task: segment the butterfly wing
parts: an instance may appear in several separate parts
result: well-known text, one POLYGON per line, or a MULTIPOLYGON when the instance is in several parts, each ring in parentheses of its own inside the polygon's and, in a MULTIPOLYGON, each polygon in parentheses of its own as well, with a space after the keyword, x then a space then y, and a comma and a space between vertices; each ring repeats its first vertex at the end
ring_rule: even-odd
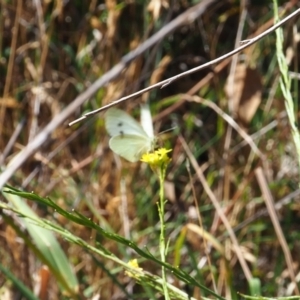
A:
POLYGON ((109 145, 112 151, 131 162, 135 162, 139 160, 143 154, 148 152, 153 149, 153 144, 154 140, 153 136, 149 136, 138 122, 124 111, 115 108, 111 108, 106 112, 105 119, 105 124, 107 132, 113 137, 109 140, 109 145))
POLYGON ((125 135, 120 135, 114 136, 110 139, 109 144, 110 147, 112 151, 113 151, 120 156, 131 162, 135 162, 139 160, 143 154, 149 152, 152 148, 152 141, 148 136, 144 135, 139 135, 123 134, 125 135))
POLYGON ((141 104, 141 125, 144 130, 147 134, 148 136, 154 138, 154 136, 153 123, 150 109, 149 104, 145 103, 146 104, 141 104))
POLYGON ((105 119, 105 124, 107 132, 113 137, 116 136, 123 135, 135 135, 148 137, 147 133, 144 130, 140 124, 133 118, 125 112, 121 110, 115 108, 111 108, 106 112, 105 119))

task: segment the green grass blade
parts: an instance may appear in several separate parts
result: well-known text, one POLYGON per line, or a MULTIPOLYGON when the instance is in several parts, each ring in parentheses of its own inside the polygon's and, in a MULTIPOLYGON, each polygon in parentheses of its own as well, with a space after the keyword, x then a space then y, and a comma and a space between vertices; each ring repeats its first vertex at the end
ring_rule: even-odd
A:
POLYGON ((11 281, 21 294, 23 296, 27 299, 30 300, 38 300, 39 298, 34 295, 32 291, 25 286, 22 281, 21 281, 16 277, 7 269, 0 263, 0 272, 3 273, 4 276, 11 281))
MULTIPOLYGON (((35 253, 49 268, 57 280, 64 292, 73 295, 77 294, 78 288, 78 283, 75 275, 66 256, 52 232, 34 224, 28 218, 22 218, 21 221, 28 231, 32 239, 33 243, 30 243, 28 239, 23 239, 27 244, 35 253)), ((39 218, 26 203, 26 202, 17 195, 6 193, 4 193, 5 198, 18 210, 24 214, 33 218, 39 218)), ((19 235, 20 231, 18 231, 19 235)))
MULTIPOLYGON (((131 248, 139 255, 156 263, 163 266, 179 279, 188 284, 194 285, 221 300, 225 300, 225 299, 197 281, 197 280, 179 268, 174 267, 167 263, 163 262, 156 258, 150 253, 141 249, 133 242, 111 232, 108 232, 86 217, 75 211, 71 213, 64 210, 48 198, 43 198, 33 193, 22 192, 14 189, 12 190, 6 190, 3 192, 26 198, 51 207, 59 214, 71 221, 96 230, 98 234, 131 248)), ((29 217, 33 221, 43 227, 53 230, 61 235, 68 240, 79 245, 100 255, 105 258, 116 262, 132 272, 132 269, 124 262, 116 257, 111 253, 100 245, 97 245, 97 248, 91 246, 81 239, 73 235, 65 229, 46 220, 30 216, 24 216, 25 217, 29 217)), ((0 202, 0 207, 3 206, 0 202)), ((157 284, 157 279, 154 280, 157 284)))

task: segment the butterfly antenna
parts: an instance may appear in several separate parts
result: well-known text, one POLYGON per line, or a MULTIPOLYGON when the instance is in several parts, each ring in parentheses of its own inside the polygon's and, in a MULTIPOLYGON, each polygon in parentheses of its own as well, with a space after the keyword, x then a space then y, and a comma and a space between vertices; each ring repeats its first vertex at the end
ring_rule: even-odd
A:
POLYGON ((176 129, 177 127, 178 129, 178 126, 174 126, 174 127, 167 129, 159 133, 158 135, 165 134, 163 133, 169 132, 176 129))

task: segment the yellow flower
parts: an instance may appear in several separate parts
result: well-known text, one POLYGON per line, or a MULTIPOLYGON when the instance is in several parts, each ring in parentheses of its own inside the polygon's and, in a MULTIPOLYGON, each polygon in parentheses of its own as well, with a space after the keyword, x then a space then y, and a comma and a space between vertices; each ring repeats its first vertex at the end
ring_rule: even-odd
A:
POLYGON ((169 164, 171 160, 168 156, 167 154, 173 150, 168 150, 164 148, 161 148, 151 153, 147 153, 142 156, 141 161, 145 162, 149 164, 151 168, 160 167, 164 167, 164 168, 169 164))
MULTIPOLYGON (((143 271, 143 269, 139 267, 137 260, 138 259, 133 259, 128 262, 128 266, 135 269, 139 271, 143 271)), ((132 277, 138 279, 141 275, 137 273, 133 273, 132 271, 125 271, 126 275, 129 275, 127 276, 132 277)))

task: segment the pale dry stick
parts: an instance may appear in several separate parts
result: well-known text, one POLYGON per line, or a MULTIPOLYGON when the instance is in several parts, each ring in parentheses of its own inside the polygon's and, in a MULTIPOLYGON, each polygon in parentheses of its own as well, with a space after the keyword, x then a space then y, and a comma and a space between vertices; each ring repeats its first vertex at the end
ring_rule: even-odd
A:
POLYGON ((129 240, 130 238, 131 240, 130 227, 130 221, 128 211, 128 199, 126 189, 126 182, 124 178, 121 178, 120 183, 120 189, 121 205, 119 205, 119 211, 120 217, 122 221, 124 233, 124 237, 129 240))
MULTIPOLYGON (((202 87, 208 84, 212 80, 214 76, 220 72, 230 63, 231 59, 229 56, 228 58, 222 61, 214 68, 212 72, 209 73, 197 83, 189 90, 185 93, 191 96, 198 92, 202 87)), ((180 98, 177 102, 163 110, 163 111, 154 116, 153 120, 155 121, 158 120, 162 119, 178 109, 178 108, 182 106, 185 101, 185 100, 180 98)), ((272 26, 273 22, 273 18, 264 24, 249 37, 252 37, 260 34, 272 26)), ((283 15, 287 10, 292 8, 293 4, 290 2, 286 5, 285 9, 282 10, 281 14, 283 15)), ((247 50, 251 49, 251 47, 250 46, 247 50)), ((247 42, 248 44, 248 39, 247 42)))
POLYGON ((1 156, 0 154, 0 168, 4 161, 5 159, 10 152, 18 137, 24 126, 26 122, 24 116, 18 124, 14 131, 14 132, 10 138, 9 141, 6 146, 2 154, 1 156))
MULTIPOLYGON (((254 140, 258 139, 259 138, 269 131, 276 127, 278 124, 278 120, 274 120, 254 133, 250 135, 251 139, 254 140)), ((231 155, 235 153, 243 147, 247 145, 247 142, 244 140, 238 144, 231 149, 231 155)), ((278 114, 278 119, 281 119, 286 118, 287 114, 286 111, 283 111, 278 114)))
POLYGON ((24 148, 22 150, 9 164, 5 171, 0 174, 0 190, 16 171, 30 156, 36 152, 47 139, 55 129, 59 126, 87 100, 95 94, 99 89, 107 84, 114 79, 118 77, 121 73, 131 62, 173 31, 177 28, 191 23, 198 17, 203 14, 209 5, 217 0, 205 0, 187 10, 169 23, 147 40, 135 49, 123 57, 119 63, 97 80, 82 93, 73 100, 60 114, 56 115, 44 129, 24 148))
MULTIPOLYGON (((161 48, 162 41, 160 41, 152 48, 146 60, 145 59, 145 64, 142 69, 141 74, 149 74, 151 66, 155 60, 155 58, 159 49, 161 48)), ((171 6, 164 21, 164 24, 170 21, 173 11, 173 7, 171 6)), ((148 27, 146 34, 146 36, 148 36, 151 28, 148 27)), ((136 82, 135 86, 140 83, 141 80, 140 80, 136 82)), ((153 71, 156 72, 160 72, 157 68, 153 71)), ((143 102, 145 98, 146 100, 147 98, 144 94, 143 102)), ((151 77, 150 79, 150 85, 151 83, 151 77)), ((160 69, 159 65, 158 68, 159 69, 160 69)), ((150 27, 152 27, 151 24, 150 27)))
POLYGON ((76 166, 71 169, 65 174, 54 180, 47 186, 45 190, 43 190, 40 194, 41 197, 45 197, 51 190, 65 178, 69 177, 73 174, 77 173, 77 172, 90 164, 97 159, 97 158, 102 156, 103 154, 102 148, 99 148, 94 154, 90 155, 79 162, 76 166))
MULTIPOLYGON (((47 155, 45 159, 47 165, 64 147, 65 147, 72 141, 82 132, 87 128, 90 122, 88 122, 86 123, 75 131, 70 135, 52 151, 47 155)), ((40 169, 41 166, 36 166, 34 170, 28 175, 22 183, 21 187, 24 189, 26 188, 26 187, 31 181, 38 173, 40 169)), ((48 194, 48 186, 43 190, 46 190, 48 194)), ((50 188, 49 192, 51 190, 50 188)))
MULTIPOLYGON (((228 109, 231 115, 234 115, 234 102, 233 98, 235 93, 235 83, 234 85, 235 79, 235 75, 236 69, 238 62, 238 55, 234 55, 231 62, 229 74, 228 79, 228 109)), ((247 13, 245 0, 242 0, 240 4, 241 8, 241 14, 237 33, 234 47, 237 48, 239 44, 241 44, 243 30, 245 23, 247 13)), ((225 148, 225 151, 229 149, 229 144, 226 150, 225 148)), ((225 143, 226 145, 226 140, 225 143)))
MULTIPOLYGON (((240 223, 232 229, 236 232, 254 221, 259 218, 268 215, 268 210, 266 209, 262 209, 256 212, 256 213, 240 223)), ((300 196, 300 189, 297 189, 297 190, 289 194, 281 199, 277 202, 276 202, 274 206, 276 210, 278 210, 282 208, 283 206, 288 204, 298 196, 300 196)), ((297 203, 300 203, 299 199, 298 198, 297 203)))
MULTIPOLYGON (((240 204, 239 206, 238 201, 242 196, 245 190, 250 184, 254 174, 250 174, 250 176, 246 177, 244 177, 240 183, 239 182, 238 187, 234 194, 233 196, 232 194, 231 200, 228 204, 224 209, 224 212, 227 217, 231 212, 232 214, 231 221, 235 222, 236 218, 236 214, 238 213, 235 209, 236 203, 238 206, 238 211, 241 211, 242 207, 240 204)), ((215 233, 217 231, 219 227, 221 222, 219 218, 215 218, 218 220, 211 227, 211 233, 215 233)))
POLYGON ((259 150, 254 142, 250 136, 233 120, 233 118, 220 109, 215 103, 211 102, 197 96, 182 95, 189 101, 194 102, 196 102, 205 105, 211 108, 212 109, 219 115, 233 128, 240 134, 249 145, 256 155, 262 159, 263 160, 265 160, 265 157, 263 153, 259 150))
MULTIPOLYGON (((204 229, 201 215, 201 211, 200 211, 197 199, 197 196, 193 182, 193 180, 191 172, 189 160, 187 160, 186 166, 187 172, 188 170, 189 179, 193 197, 194 203, 196 208, 198 221, 202 231, 202 236, 204 233, 204 229)), ((215 292, 216 293, 218 292, 213 271, 210 257, 208 249, 207 238, 203 237, 204 250, 207 260, 209 269, 213 287, 215 292)))
MULTIPOLYGON (((29 132, 29 136, 28 141, 30 142, 36 135, 38 131, 38 116, 40 112, 41 100, 41 95, 38 93, 34 93, 34 97, 31 101, 33 102, 31 106, 32 106, 32 117, 29 132)), ((45 25, 43 21, 43 14, 41 4, 39 0, 33 0, 34 4, 36 8, 38 24, 39 29, 40 39, 39 46, 43 49, 43 45, 42 40, 44 35, 45 37, 45 25)), ((35 75, 33 79, 34 79, 36 85, 38 85, 43 81, 42 78, 43 68, 41 64, 39 64, 35 70, 35 75)), ((34 68, 33 64, 32 67, 34 68)))
POLYGON ((289 77, 290 75, 291 79, 295 79, 300 80, 300 74, 297 72, 289 71, 289 77))
POLYGON ((213 192, 210 188, 205 178, 203 173, 196 160, 194 156, 191 152, 186 142, 181 135, 179 139, 187 155, 189 160, 195 171, 205 191, 215 208, 218 215, 222 221, 226 229, 233 244, 233 248, 234 248, 238 259, 248 282, 252 279, 252 275, 249 269, 241 250, 238 241, 232 228, 225 214, 224 213, 222 208, 213 192))
POLYGON ((28 142, 30 143, 36 135, 38 131, 38 118, 40 111, 41 100, 41 96, 40 93, 35 93, 32 100, 31 101, 33 102, 31 106, 32 108, 32 116, 30 124, 29 135, 28 142))
MULTIPOLYGON (((204 0, 198 4, 190 8, 182 14, 167 24, 159 31, 130 53, 123 57, 122 62, 128 64, 132 60, 131 56, 137 57, 138 56, 157 43, 163 38, 180 26, 185 24, 189 24, 196 20, 196 18, 202 15, 208 6, 217 1, 215 0, 204 0)), ((80 118, 73 121, 68 124, 71 126, 79 122, 84 119, 88 116, 93 115, 118 103, 142 94, 155 88, 155 87, 159 87, 164 83, 173 78, 173 77, 169 79, 153 85, 149 87, 113 102, 101 108, 88 113, 84 115, 80 118)))
MULTIPOLYGON (((197 93, 200 89, 208 84, 212 80, 214 76, 220 72, 227 66, 231 59, 232 58, 228 58, 220 62, 213 71, 209 73, 197 83, 189 90, 184 94, 186 94, 190 96, 192 96, 197 93)), ((184 98, 180 97, 180 99, 175 103, 171 106, 168 107, 158 114, 154 116, 153 120, 155 121, 160 120, 168 116, 173 112, 175 111, 184 104, 186 100, 184 98)))
POLYGON ((213 65, 219 62, 240 52, 251 45, 255 43, 267 35, 274 31, 279 27, 292 18, 299 14, 300 14, 300 9, 298 9, 282 20, 261 34, 251 39, 247 40, 247 43, 220 57, 209 62, 194 68, 188 71, 179 74, 168 79, 162 81, 156 84, 150 86, 137 92, 121 98, 99 108, 95 110, 85 114, 81 117, 69 123, 69 127, 85 119, 90 116, 98 113, 122 102, 138 96, 146 92, 158 87, 162 88, 181 78, 213 65))
POLYGON ((27 189, 26 188, 38 174, 41 168, 41 165, 39 165, 35 167, 33 171, 31 171, 31 172, 23 181, 21 185, 22 190, 23 189, 27 189))
POLYGON ((230 199, 230 186, 231 188, 230 179, 231 178, 230 173, 231 171, 229 159, 229 151, 232 139, 232 130, 233 130, 232 126, 228 126, 226 131, 224 143, 222 159, 223 159, 222 166, 220 169, 220 177, 224 180, 220 181, 219 189, 220 195, 223 195, 224 200, 227 201, 230 199))
POLYGON ((34 4, 36 8, 38 24, 39 28, 39 33, 41 52, 41 59, 37 69, 38 78, 40 82, 42 81, 42 77, 44 66, 48 51, 48 45, 46 31, 44 18, 42 6, 40 0, 33 0, 34 4))
POLYGON ((299 295, 299 291, 293 267, 293 263, 291 254, 286 240, 278 219, 274 205, 274 201, 271 193, 269 189, 268 184, 261 167, 258 167, 255 171, 258 183, 262 192, 263 198, 265 202, 272 222, 277 236, 280 244, 282 248, 285 258, 289 274, 292 282, 294 283, 295 287, 296 294, 299 295))
MULTIPOLYGON (((255 157, 255 153, 251 151, 248 156, 247 159, 247 160, 244 167, 242 174, 243 177, 247 177, 252 170, 252 166, 254 162, 255 157)), ((263 164, 266 169, 267 165, 268 164, 264 164, 264 161, 263 164)))
POLYGON ((278 73, 275 78, 272 84, 270 89, 269 90, 269 94, 265 105, 264 112, 265 115, 268 115, 271 109, 273 102, 275 98, 275 95, 278 89, 277 89, 280 83, 279 84, 280 78, 280 74, 278 73))
MULTIPOLYGON (((12 80, 13 69, 14 65, 17 43, 19 28, 19 22, 22 10, 22 8, 23 0, 18 0, 17 5, 16 13, 12 33, 12 39, 8 64, 6 77, 5 80, 5 84, 4 88, 3 97, 4 99, 8 96, 12 80)), ((6 107, 3 103, 0 108, 0 136, 2 136, 3 127, 4 123, 3 122, 5 114, 6 108, 6 107)))
MULTIPOLYGON (((231 176, 230 175, 231 170, 229 160, 229 150, 231 145, 232 139, 232 130, 233 130, 232 126, 228 126, 226 130, 224 145, 224 149, 222 157, 223 159, 222 167, 220 170, 220 175, 222 179, 220 182, 220 195, 223 195, 223 199, 227 202, 230 198, 230 186, 231 188, 230 180, 231 176)), ((228 86, 227 92, 228 96, 228 108, 230 115, 235 116, 234 105, 234 96, 236 87, 234 83, 235 83, 236 70, 238 62, 238 55, 234 55, 231 62, 229 75, 228 78, 228 82, 227 86, 228 86)), ((242 35, 247 13, 245 0, 242 0, 240 4, 241 8, 241 14, 237 33, 234 47, 237 48, 240 43, 242 39, 242 35)))

